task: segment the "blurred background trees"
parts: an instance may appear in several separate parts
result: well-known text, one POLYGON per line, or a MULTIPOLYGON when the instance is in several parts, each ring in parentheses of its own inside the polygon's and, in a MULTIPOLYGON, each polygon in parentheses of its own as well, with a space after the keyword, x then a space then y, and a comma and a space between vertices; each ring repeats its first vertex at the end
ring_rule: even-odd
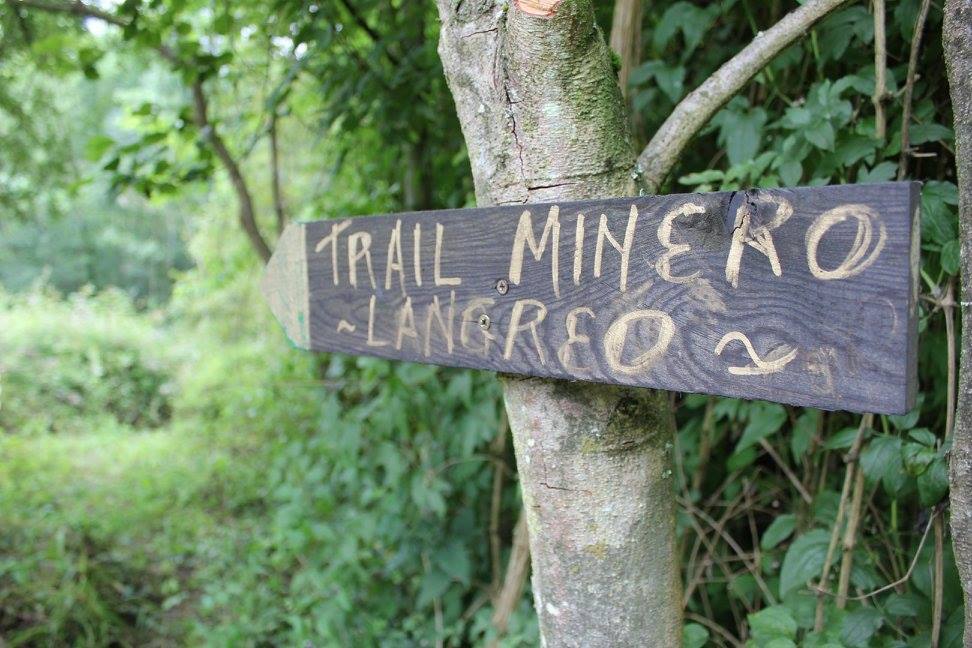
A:
MULTIPOLYGON (((270 247, 284 221, 473 204, 468 160, 436 51, 438 21, 432 3, 363 1, 239 3, 186 0, 129 0, 84 6, 65 0, 0 1, 0 522, 0 637, 10 645, 145 644, 479 645, 498 637, 493 613, 519 510, 515 471, 497 386, 487 374, 332 355, 312 357, 289 348, 258 296, 259 239, 270 247)), ((851 1, 784 52, 718 113, 682 158, 663 192, 888 180, 900 174, 924 181, 920 407, 904 417, 862 417, 726 399, 676 395, 680 521, 688 645, 931 645, 961 645, 962 605, 948 535, 933 528, 944 516, 951 332, 958 253, 952 123, 942 62, 940 7, 930 6, 909 92, 909 60, 923 0, 886 2, 886 93, 876 92, 875 19, 869 4, 851 1), (901 156, 904 102, 910 95, 907 148, 901 156), (885 135, 878 137, 874 96, 885 113, 885 135)), ((683 95, 796 3, 725 0, 716 3, 656 2, 642 8, 640 61, 629 70, 627 93, 637 140, 643 145, 683 95)), ((524 594, 510 617, 504 645, 534 645, 538 639, 530 598, 524 594)), ((613 5, 602 1, 596 17, 607 34, 612 27, 613 5)))

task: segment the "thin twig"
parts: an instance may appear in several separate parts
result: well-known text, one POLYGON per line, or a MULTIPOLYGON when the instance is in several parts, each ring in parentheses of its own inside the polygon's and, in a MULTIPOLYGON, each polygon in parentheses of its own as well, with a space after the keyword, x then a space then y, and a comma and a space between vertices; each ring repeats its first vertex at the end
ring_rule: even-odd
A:
POLYGON ((127 21, 111 13, 79 1, 71 2, 56 2, 44 0, 14 0, 13 5, 35 9, 52 13, 66 13, 82 18, 94 18, 121 27, 127 26, 127 21))
POLYGON ((815 615, 814 631, 819 632, 823 629, 824 615, 824 605, 822 592, 826 591, 825 589, 839 537, 845 511, 853 482, 856 463, 863 441, 866 430, 873 424, 873 414, 865 414, 861 420, 858 431, 851 448, 845 460, 846 464, 844 480, 836 514, 820 579, 817 586, 818 597, 815 615))
POLYGON ((943 579, 944 575, 943 552, 943 537, 944 533, 942 520, 941 516, 935 516, 933 523, 935 542, 934 569, 934 579, 931 645, 932 648, 938 648, 940 640, 943 604, 943 579))
POLYGON ((685 612, 685 618, 700 624, 710 629, 720 636, 735 648, 741 648, 744 644, 722 626, 707 618, 701 615, 690 612, 685 612))
POLYGON ((872 99, 875 111, 875 137, 883 143, 886 136, 886 126, 885 103, 888 98, 886 80, 887 60, 885 22, 885 0, 873 0, 874 24, 875 70, 875 87, 872 99))
POLYGON ((286 213, 282 193, 279 160, 279 150, 277 125, 279 116, 275 106, 270 118, 269 135, 270 160, 271 164, 271 189, 278 235, 282 233, 287 223, 286 213))
POLYGON ((692 491, 697 492, 701 486, 707 469, 711 451, 714 422, 715 418, 714 407, 716 401, 715 397, 709 396, 700 431, 698 458, 698 462, 692 478, 691 487, 692 491))
POLYGON ((708 514, 697 508, 690 502, 681 498, 681 505, 695 514, 704 521, 712 528, 718 530, 718 534, 743 561, 765 598, 771 605, 775 605, 777 601, 776 598, 769 589, 759 572, 759 566, 754 564, 745 557, 745 553, 732 536, 725 532, 708 514))
POLYGON ((954 281, 950 279, 940 303, 945 319, 947 346, 947 359, 946 422, 944 438, 949 439, 952 433, 954 425, 956 402, 956 383, 957 363, 954 313, 955 309, 954 290, 954 281))
POLYGON ((858 529, 861 517, 863 495, 865 484, 864 471, 858 466, 856 470, 853 494, 843 541, 843 553, 839 575, 836 606, 840 609, 844 609, 846 605, 853 562, 853 554, 856 543, 858 529))
POLYGON ((765 438, 761 438, 759 442, 762 447, 773 459, 791 483, 798 491, 805 503, 812 504, 813 498, 799 479, 777 452, 773 446, 765 438))
POLYGON ((528 528, 525 511, 521 511, 520 515, 513 532, 513 540, 503 585, 496 598, 492 619, 492 623, 497 632, 497 637, 502 637, 506 632, 511 614, 521 599, 530 568, 530 554, 528 528))
POLYGON ((383 47, 384 39, 372 28, 349 0, 339 0, 339 2, 350 15, 354 21, 366 34, 375 46, 381 47, 383 53, 393 65, 400 65, 400 59, 395 55, 388 51, 387 47, 383 47))
POLYGON ((506 447, 509 430, 507 416, 504 407, 496 437, 492 440, 490 452, 501 461, 494 465, 492 483, 489 529, 492 574, 491 583, 491 594, 494 598, 499 594, 502 577, 501 552, 501 543, 499 532, 504 475, 502 457, 506 447))
MULTIPOLYGON (((939 514, 939 509, 932 510, 932 515, 927 524, 909 567, 905 574, 900 578, 877 589, 869 592, 848 598, 849 601, 862 601, 888 591, 905 583, 910 579, 916 567, 929 532, 932 528, 933 522, 939 514)), ((819 596, 834 596, 834 594, 818 586, 813 588, 819 596)))
MULTIPOLYGON (((246 181, 237 162, 230 153, 225 143, 209 119, 207 100, 201 79, 197 77, 190 85, 190 91, 193 99, 194 119, 204 139, 208 142, 230 177, 231 184, 237 196, 239 220, 253 247, 265 264, 271 256, 270 247, 260 232, 256 220, 252 198, 246 181)), ((77 0, 71 3, 51 2, 47 0, 15 0, 17 6, 32 8, 44 11, 64 13, 83 18, 94 18, 119 27, 126 27, 129 23, 122 18, 77 0)), ((165 45, 159 45, 155 49, 165 60, 178 67, 179 61, 174 51, 165 45)))
POLYGON ((923 31, 931 3, 930 0, 923 0, 916 19, 911 46, 908 68, 903 96, 903 104, 901 136, 901 145, 897 180, 903 180, 907 175, 908 157, 910 153, 910 138, 909 131, 911 118, 912 98, 923 31))

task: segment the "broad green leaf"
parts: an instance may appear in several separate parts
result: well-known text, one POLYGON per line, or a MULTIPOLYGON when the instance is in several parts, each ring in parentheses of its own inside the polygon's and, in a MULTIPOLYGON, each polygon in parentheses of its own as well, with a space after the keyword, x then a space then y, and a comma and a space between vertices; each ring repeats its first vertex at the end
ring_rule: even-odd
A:
POLYGON ((780 574, 779 596, 784 597, 791 591, 805 586, 809 581, 819 579, 825 558, 830 536, 828 532, 821 529, 816 529, 803 534, 793 541, 788 549, 784 559, 780 574))
POLYGON ((781 428, 787 417, 785 409, 780 404, 763 402, 759 401, 753 404, 750 410, 749 421, 735 450, 736 453, 756 444, 762 439, 774 434, 781 428))
POLYGON ((93 162, 100 160, 103 156, 115 143, 111 137, 99 134, 89 138, 85 146, 85 155, 88 160, 93 162))
POLYGON ((734 452, 729 458, 726 463, 726 467, 731 473, 742 469, 752 464, 756 459, 758 454, 755 448, 750 447, 740 451, 734 452))
POLYGON ((958 273, 960 264, 960 245, 958 239, 954 239, 943 244, 940 256, 942 268, 947 274, 955 275, 958 273))
POLYGON ((795 514, 784 514, 775 518, 763 533, 760 542, 760 547, 765 551, 771 550, 787 538, 788 538, 795 528, 796 518, 795 514))
POLYGON ((824 448, 829 450, 844 449, 851 448, 858 433, 858 427, 847 427, 835 433, 824 442, 824 448))
POLYGON ((912 124, 909 128, 909 140, 912 145, 917 145, 929 142, 938 141, 944 141, 948 142, 953 141, 954 137, 952 129, 940 124, 934 123, 926 123, 924 124, 912 124))
POLYGON ((797 161, 788 161, 780 165, 778 172, 782 181, 785 186, 794 186, 798 185, 802 176, 802 165, 797 161))
POLYGON ((946 463, 943 458, 938 457, 917 477, 917 484, 920 501, 923 506, 929 507, 935 505, 944 498, 949 489, 948 474, 946 463))
POLYGON ((472 565, 469 557, 468 550, 459 543, 453 542, 442 549, 435 555, 433 559, 436 565, 452 578, 460 582, 464 585, 468 585, 470 581, 472 572, 472 565))
POLYGON ((753 637, 759 645, 764 645, 770 641, 777 639, 795 639, 798 628, 797 624, 789 610, 785 606, 777 605, 769 607, 747 616, 750 631, 753 637))
POLYGON ((763 127, 767 120, 767 115, 764 109, 751 107, 742 99, 737 97, 718 113, 712 120, 712 124, 719 128, 718 142, 724 146, 730 166, 735 166, 753 159, 759 150, 763 127))
POLYGON ((814 436, 817 432, 817 429, 820 418, 820 411, 813 409, 807 409, 798 416, 791 437, 791 450, 794 460, 799 464, 803 464, 805 455, 811 444, 814 436))
POLYGON ((827 121, 819 121, 802 131, 805 138, 812 144, 818 148, 825 150, 833 150, 835 141, 835 133, 832 125, 827 121))
POLYGON ((711 169, 705 171, 688 174, 679 178, 679 183, 684 185, 695 186, 705 183, 719 182, 725 177, 724 171, 711 169))
POLYGON ((869 645, 871 639, 883 623, 883 618, 880 612, 873 607, 861 607, 847 614, 842 623, 840 636, 843 643, 852 648, 863 648, 869 645))
POLYGON ((902 594, 894 593, 889 596, 884 605, 884 610, 888 615, 896 617, 917 617, 921 609, 921 604, 919 599, 915 594, 909 593, 902 594))
POLYGON ((916 425, 920 416, 922 403, 924 399, 924 395, 919 393, 916 399, 915 407, 905 415, 890 415, 887 417, 894 427, 900 430, 910 430, 916 425))
POLYGON ((957 218, 954 211, 951 207, 957 205, 957 188, 952 182, 930 181, 923 186, 921 197, 922 239, 942 245, 957 238, 957 218))
POLYGON ((707 629, 699 624, 695 623, 689 623, 683 626, 682 641, 684 648, 702 648, 707 645, 709 638, 709 633, 707 629))
POLYGON ((897 164, 887 161, 878 164, 869 170, 863 172, 859 172, 857 178, 857 183, 862 184, 884 182, 888 181, 894 178, 897 170, 897 164))
POLYGON ((869 485, 873 485, 880 482, 889 495, 895 496, 905 480, 906 476, 901 457, 901 439, 895 436, 885 435, 879 435, 869 441, 860 456, 860 463, 869 485))
POLYGON ((446 591, 449 587, 451 580, 450 576, 440 569, 434 567, 424 573, 419 589, 417 604, 418 607, 423 607, 429 604, 436 598, 440 598, 446 591))

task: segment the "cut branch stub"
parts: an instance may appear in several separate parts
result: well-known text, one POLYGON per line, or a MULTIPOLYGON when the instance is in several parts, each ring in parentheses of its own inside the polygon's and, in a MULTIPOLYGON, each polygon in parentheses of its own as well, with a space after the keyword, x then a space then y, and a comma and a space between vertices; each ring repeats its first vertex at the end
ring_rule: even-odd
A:
POLYGON ((533 16, 546 17, 552 17, 556 12, 558 7, 563 0, 515 0, 515 4, 520 11, 533 16))
POLYGON ((292 340, 301 347, 536 376, 763 399, 828 409, 904 413, 913 405, 915 390, 918 184, 912 183, 878 184, 666 196, 425 212, 290 225, 268 267, 263 289, 292 340))

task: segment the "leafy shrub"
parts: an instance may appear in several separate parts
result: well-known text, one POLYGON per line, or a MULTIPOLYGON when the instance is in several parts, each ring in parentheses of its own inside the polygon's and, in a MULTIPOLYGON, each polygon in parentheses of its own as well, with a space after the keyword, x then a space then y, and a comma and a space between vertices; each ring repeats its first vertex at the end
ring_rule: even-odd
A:
POLYGON ((136 427, 157 427, 170 418, 173 387, 171 351, 158 326, 150 317, 137 314, 126 296, 118 291, 107 291, 98 295, 80 291, 63 301, 44 291, 35 291, 22 296, 0 295, 0 416, 0 430, 12 433, 75 432, 89 429, 92 425, 116 423, 136 427))

